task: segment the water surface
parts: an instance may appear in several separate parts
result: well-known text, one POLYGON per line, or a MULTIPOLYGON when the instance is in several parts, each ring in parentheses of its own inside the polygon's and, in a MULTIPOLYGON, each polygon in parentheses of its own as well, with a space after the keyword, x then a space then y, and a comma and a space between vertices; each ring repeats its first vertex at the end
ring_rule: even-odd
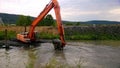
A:
POLYGON ((54 44, 48 43, 41 43, 40 46, 36 47, 25 48, 23 47, 10 47, 13 48, 9 50, 1 49, 0 50, 0 68, 42 68, 40 67, 44 66, 49 63, 56 62, 56 60, 58 64, 55 65, 67 65, 69 67, 73 67, 73 68, 78 66, 79 65, 83 68, 120 68, 120 42, 118 41, 77 41, 75 42, 67 42, 67 46, 65 47, 63 51, 55 51, 53 45, 54 44))

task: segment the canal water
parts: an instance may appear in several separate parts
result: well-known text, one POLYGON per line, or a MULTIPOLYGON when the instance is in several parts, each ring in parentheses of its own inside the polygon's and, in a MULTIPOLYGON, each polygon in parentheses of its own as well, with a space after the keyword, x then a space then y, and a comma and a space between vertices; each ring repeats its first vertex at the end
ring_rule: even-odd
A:
POLYGON ((0 50, 0 68, 40 68, 53 67, 51 66, 58 68, 56 67, 67 68, 120 68, 120 41, 73 41, 68 41, 66 46, 63 51, 55 51, 52 43, 42 43, 37 47, 35 47, 31 46, 30 48, 20 47, 12 47, 11 45, 11 49, 7 50, 6 50, 2 48, 0 50))

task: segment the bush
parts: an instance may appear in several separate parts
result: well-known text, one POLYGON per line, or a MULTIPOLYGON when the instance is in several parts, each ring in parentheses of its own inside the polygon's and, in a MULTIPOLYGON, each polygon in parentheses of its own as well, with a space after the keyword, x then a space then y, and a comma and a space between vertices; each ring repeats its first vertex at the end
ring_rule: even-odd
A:
POLYGON ((4 35, 3 31, 0 31, 0 40, 3 40, 4 39, 4 35))
MULTIPOLYGON (((16 37, 16 32, 12 31, 8 31, 7 34, 7 39, 12 39, 16 37)), ((0 40, 6 39, 5 38, 5 32, 4 31, 0 31, 0 40)))
POLYGON ((96 27, 69 27, 65 28, 65 33, 66 39, 71 40, 120 40, 120 26, 100 26, 96 27))
POLYGON ((43 32, 42 32, 40 33, 39 33, 38 37, 41 39, 52 39, 59 38, 59 35, 52 34, 43 32))

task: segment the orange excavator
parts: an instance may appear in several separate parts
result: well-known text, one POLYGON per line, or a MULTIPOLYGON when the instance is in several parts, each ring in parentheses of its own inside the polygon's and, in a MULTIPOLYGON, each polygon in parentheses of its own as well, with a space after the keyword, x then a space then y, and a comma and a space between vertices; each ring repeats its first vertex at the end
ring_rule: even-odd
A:
POLYGON ((25 43, 31 43, 36 41, 36 37, 35 36, 36 32, 34 31, 37 24, 43 20, 44 18, 53 7, 55 12, 57 24, 59 35, 60 35, 59 40, 54 40, 53 42, 55 49, 63 49, 63 47, 64 47, 66 43, 65 44, 64 33, 64 29, 62 24, 60 11, 60 7, 57 0, 51 0, 50 3, 49 2, 46 6, 36 19, 34 19, 30 27, 29 32, 25 32, 20 34, 17 34, 17 40, 18 40, 25 43))

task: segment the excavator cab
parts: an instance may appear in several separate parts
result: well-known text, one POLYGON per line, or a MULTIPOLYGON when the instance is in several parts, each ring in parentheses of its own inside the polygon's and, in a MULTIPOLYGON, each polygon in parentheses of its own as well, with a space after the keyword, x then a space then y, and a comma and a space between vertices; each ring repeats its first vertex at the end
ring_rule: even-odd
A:
POLYGON ((31 43, 36 41, 36 37, 35 36, 36 32, 34 31, 37 24, 43 20, 43 19, 48 13, 53 7, 55 12, 56 17, 57 25, 60 38, 61 39, 56 39, 52 41, 54 45, 56 51, 56 49, 63 49, 63 47, 65 47, 66 42, 65 44, 64 33, 64 29, 62 24, 60 11, 60 7, 57 0, 51 0, 50 3, 49 2, 40 14, 39 14, 37 18, 34 19, 30 27, 29 32, 22 32, 24 33, 17 34, 17 40, 18 40, 25 43, 31 43))

